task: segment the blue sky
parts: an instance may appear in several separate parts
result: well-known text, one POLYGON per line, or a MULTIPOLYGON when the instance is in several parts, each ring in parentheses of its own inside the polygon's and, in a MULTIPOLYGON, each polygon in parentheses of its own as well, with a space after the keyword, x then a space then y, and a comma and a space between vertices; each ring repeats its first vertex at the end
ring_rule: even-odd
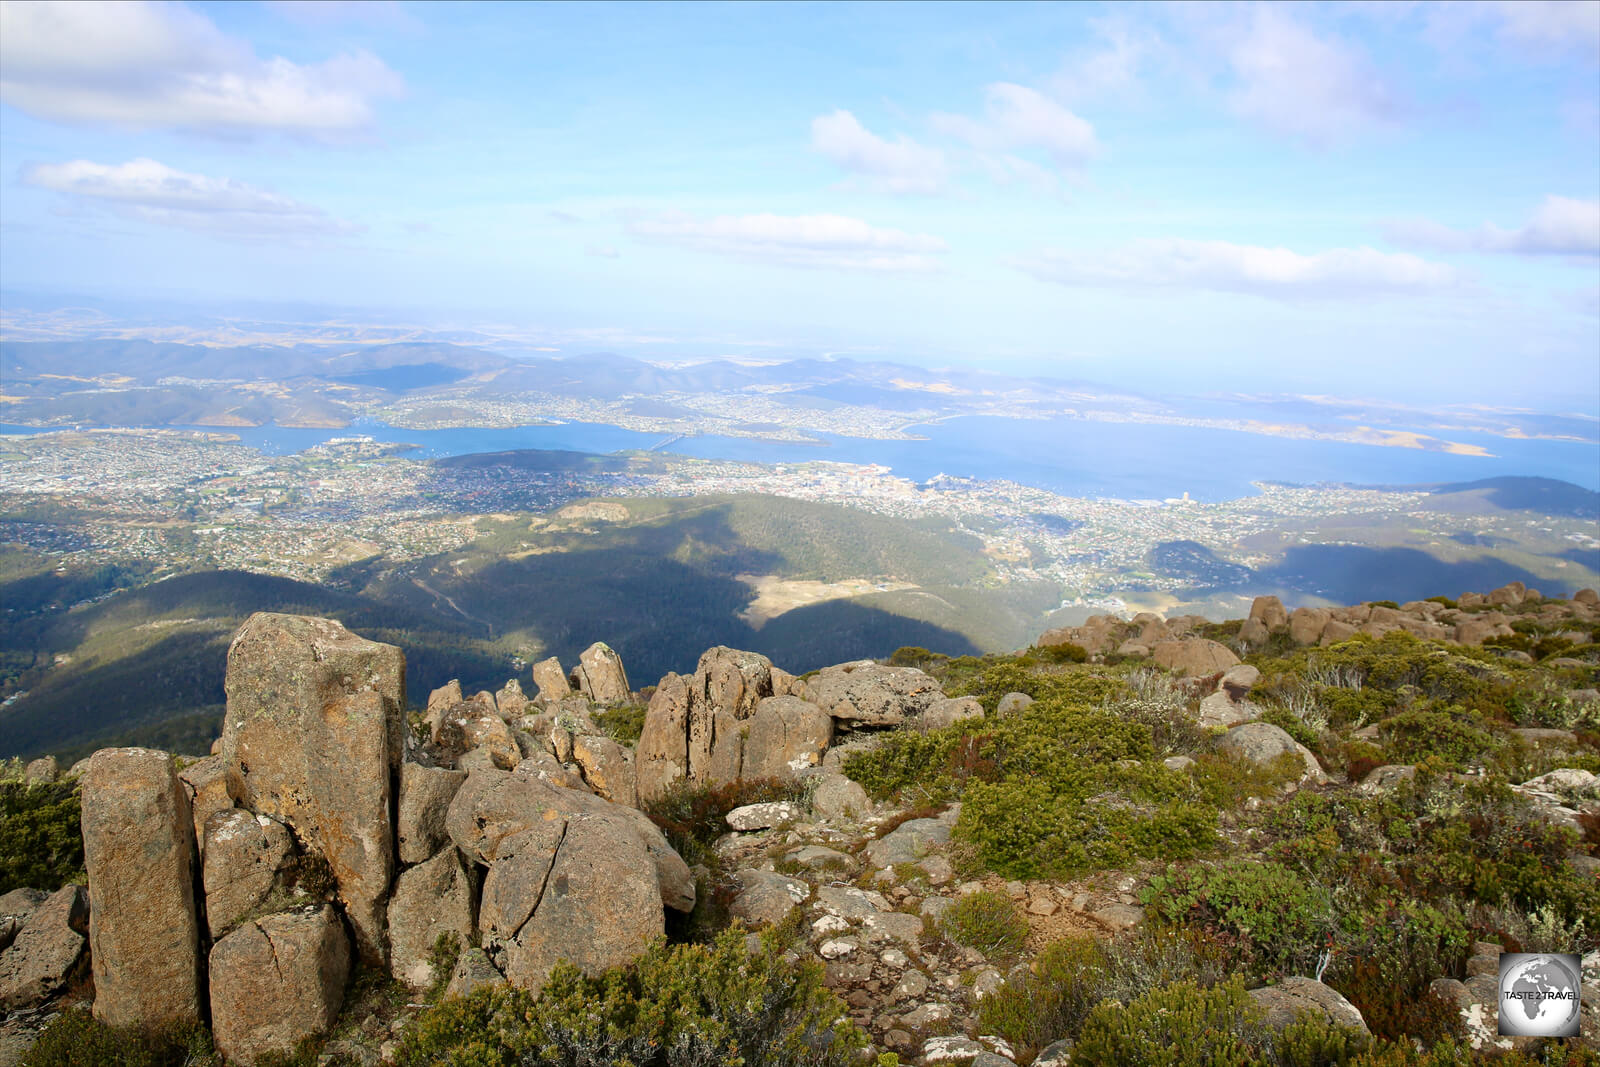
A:
POLYGON ((813 351, 1082 377, 1148 389, 1280 391, 1537 405, 1594 412, 1600 400, 1600 3, 1119 5, 446 5, 342 3, 39 5, 9 0, 0 10, 0 283, 14 293, 338 306, 379 320, 511 324, 565 352, 610 346, 639 356, 813 351))

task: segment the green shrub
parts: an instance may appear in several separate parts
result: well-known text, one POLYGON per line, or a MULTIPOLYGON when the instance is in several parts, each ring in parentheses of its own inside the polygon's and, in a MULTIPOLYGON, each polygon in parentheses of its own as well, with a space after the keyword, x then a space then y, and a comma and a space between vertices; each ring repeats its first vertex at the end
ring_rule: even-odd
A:
POLYGON ((1334 906, 1329 892, 1308 884, 1303 874, 1273 862, 1239 858, 1214 866, 1191 866, 1152 878, 1143 892, 1144 903, 1155 918, 1205 931, 1232 959, 1237 968, 1262 977, 1313 973, 1317 960, 1334 928, 1334 906))
POLYGON ((79 798, 75 782, 28 784, 10 777, 0 781, 0 895, 20 887, 52 890, 67 882, 84 880, 79 798))
POLYGON ((728 931, 709 946, 657 944, 635 962, 590 979, 566 962, 557 965, 537 998, 511 987, 486 988, 423 1011, 402 1036, 395 1060, 402 1067, 738 1067, 761 1064, 777 1067, 847 1067, 864 1044, 861 1034, 844 1019, 844 1007, 823 987, 821 969, 813 963, 794 964, 784 958, 782 940, 764 935, 756 952, 747 949, 744 934, 728 931))
POLYGON ((21 1055, 18 1067, 82 1067, 91 1063, 97 1067, 222 1067, 222 1059, 214 1050, 208 1032, 199 1024, 181 1024, 155 1028, 113 1027, 95 1020, 87 1010, 72 1009, 61 1012, 41 1033, 36 1043, 21 1055))
POLYGON ((983 953, 986 957, 1011 956, 1021 952, 1029 931, 1028 922, 1007 894, 991 890, 979 890, 960 897, 944 912, 939 921, 940 928, 952 941, 983 953))
POLYGON ((1396 762, 1414 763, 1435 755, 1457 769, 1487 762, 1502 745, 1477 725, 1474 717, 1457 707, 1447 711, 1406 710, 1381 723, 1387 755, 1396 762))
POLYGON ((647 705, 640 703, 626 703, 600 709, 593 713, 592 718, 596 725, 609 736, 623 744, 635 745, 641 737, 647 712, 647 705))

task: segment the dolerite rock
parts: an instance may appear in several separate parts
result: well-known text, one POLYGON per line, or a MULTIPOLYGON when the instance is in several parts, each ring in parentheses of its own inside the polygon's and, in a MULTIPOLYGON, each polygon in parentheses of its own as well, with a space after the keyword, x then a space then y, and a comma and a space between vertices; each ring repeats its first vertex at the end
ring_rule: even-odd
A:
POLYGON ((1265 1025, 1280 1032, 1303 1014, 1309 1012, 1320 1015, 1333 1024, 1366 1035, 1371 1034, 1359 1010, 1337 991, 1314 979, 1302 977, 1288 977, 1277 985, 1250 990, 1249 994, 1265 1011, 1265 1025))
POLYGON ((1288 625, 1288 615, 1280 599, 1276 596, 1267 595, 1254 598, 1249 613, 1248 618, 1261 622, 1270 632, 1278 632, 1288 625))
POLYGON ((201 1015, 199 932, 195 903, 195 845, 190 801, 169 754, 147 748, 100 749, 91 759, 82 781, 81 814, 90 905, 90 948, 95 987, 94 1016, 107 1024, 118 1026, 200 1021, 201 1015))
POLYGON ((280 913, 244 924, 215 945, 210 954, 210 987, 213 1034, 217 1048, 229 1061, 249 1066, 268 1053, 289 1053, 305 1038, 328 1031, 337 1017, 351 965, 350 947, 338 918, 332 908, 323 904, 280 913))
POLYGON ((1029 695, 1018 692, 1011 692, 1001 697, 997 704, 996 711, 996 718, 1008 718, 1022 714, 1026 709, 1034 703, 1034 699, 1029 695))
POLYGON ((596 642, 580 654, 580 663, 574 670, 575 688, 596 704, 606 705, 626 702, 633 698, 620 656, 604 642, 596 642))
POLYGON ((445 991, 446 997, 459 997, 468 995, 479 988, 505 984, 505 978, 482 949, 471 946, 459 954, 445 991))
POLYGON ((740 888, 730 907, 730 915, 753 926, 780 924, 795 908, 810 896, 810 887, 806 882, 777 873, 751 869, 737 871, 734 876, 740 888))
POLYGON ((1249 722, 1232 728, 1217 741, 1218 751, 1261 765, 1268 765, 1285 752, 1294 754, 1303 762, 1305 769, 1300 781, 1326 782, 1327 778, 1313 754, 1278 726, 1262 722, 1249 722))
POLYGON ((1332 616, 1326 611, 1318 608, 1300 607, 1290 614, 1288 624, 1290 638, 1297 646, 1305 646, 1317 644, 1332 616))
POLYGON ((770 696, 759 702, 744 731, 740 769, 740 776, 746 778, 792 778, 797 769, 816 765, 832 739, 833 719, 814 703, 792 696, 770 696))
POLYGON ((860 818, 870 813, 872 807, 870 799, 863 787, 858 783, 841 774, 824 774, 819 776, 811 795, 811 810, 817 817, 825 819, 839 819, 860 818))
POLYGON ((509 722, 515 722, 526 713, 530 702, 522 690, 519 682, 515 679, 509 679, 495 695, 496 708, 501 717, 509 722))
POLYGON ((332 620, 257 612, 241 627, 229 648, 226 681, 227 704, 222 749, 230 792, 243 807, 287 822, 303 845, 327 859, 362 958, 381 964, 385 954, 383 926, 387 892, 394 873, 394 833, 390 817, 393 776, 399 771, 404 733, 405 661, 399 648, 362 639, 332 620))
POLYGON ((1240 662, 1237 656, 1226 647, 1214 641, 1200 638, 1187 638, 1180 640, 1160 642, 1152 648, 1152 656, 1157 665, 1168 670, 1176 670, 1187 676, 1201 676, 1223 672, 1240 662))
MULTIPOLYGON (((773 696, 771 661, 759 654, 719 646, 702 653, 695 674, 687 678, 672 672, 662 678, 650 703, 635 757, 639 801, 645 802, 660 796, 674 781, 685 778, 699 785, 732 782, 743 775, 746 735, 760 703, 773 696)), ((773 734, 787 732, 781 705, 776 720, 763 726, 762 736, 770 740, 773 734)))
POLYGON ((558 702, 571 695, 572 691, 566 674, 557 657, 551 657, 535 664, 532 669, 532 679, 537 688, 536 699, 542 703, 558 702))
POLYGON ((1202 727, 1229 727, 1259 718, 1260 709, 1246 700, 1235 701, 1231 699, 1227 691, 1221 690, 1202 699, 1197 720, 1202 727))
POLYGON ((421 863, 432 857, 450 839, 444 820, 450 803, 466 776, 465 772, 450 768, 432 767, 408 761, 401 766, 399 798, 396 823, 399 858, 402 863, 421 863))
POLYGON ((19 888, 0 895, 0 952, 8 947, 31 915, 50 895, 41 889, 19 888))
POLYGON ((1392 792, 1400 787, 1402 783, 1415 779, 1417 768, 1413 765, 1380 765, 1368 773, 1357 786, 1357 792, 1368 795, 1374 795, 1392 792))
POLYGON ((907 820, 889 834, 868 844, 863 850, 875 867, 889 867, 902 863, 915 862, 934 850, 949 843, 952 820, 933 818, 907 820))
POLYGON ((257 816, 240 808, 215 812, 207 822, 204 858, 202 863, 207 921, 212 939, 220 938, 244 916, 262 904, 280 884, 282 876, 294 858, 294 843, 287 827, 267 816, 257 816))
POLYGON ((630 819, 615 813, 578 813, 569 818, 540 893, 528 919, 511 939, 502 943, 498 962, 510 984, 537 992, 557 962, 569 961, 591 976, 631 961, 665 931, 661 890, 649 852, 630 819))
POLYGON ((637 788, 633 753, 612 738, 602 735, 587 734, 574 736, 571 741, 571 760, 582 769, 583 780, 598 796, 613 802, 630 806, 637 805, 637 788))
POLYGON ((835 719, 855 725, 870 726, 893 726, 922 713, 943 695, 934 679, 916 668, 883 666, 871 661, 861 661, 823 669, 807 683, 813 700, 835 719))
POLYGON ((679 911, 693 910, 696 888, 692 873, 652 821, 638 809, 610 802, 592 794, 564 788, 535 778, 491 770, 472 772, 452 801, 445 821, 453 841, 472 862, 491 865, 500 857, 503 845, 518 834, 533 830, 556 833, 562 821, 581 815, 615 815, 632 827, 650 861, 660 892, 660 903, 679 911))
POLYGON ((939 729, 960 721, 985 718, 981 703, 973 697, 951 697, 934 700, 922 715, 918 723, 919 728, 925 731, 939 729))
POLYGON ((198 850, 203 857, 206 821, 214 814, 234 807, 233 797, 228 792, 225 764, 219 754, 205 757, 179 770, 178 775, 188 792, 198 850))
POLYGON ((499 769, 511 770, 522 760, 522 753, 509 725, 496 709, 493 696, 485 691, 469 699, 438 709, 438 722, 432 727, 431 737, 437 756, 448 762, 457 762, 464 753, 475 750, 486 752, 499 769))
POLYGON ((45 756, 29 761, 24 770, 24 781, 30 785, 55 783, 60 777, 60 766, 54 756, 45 756))
POLYGON ((61 989, 78 970, 89 920, 88 897, 82 886, 67 885, 34 907, 9 947, 0 954, 0 1010, 11 1011, 41 1002, 61 989))
POLYGON ((804 813, 799 805, 785 801, 745 805, 735 808, 726 813, 725 820, 732 831, 749 832, 778 827, 787 827, 800 820, 804 813))
POLYGON ((460 947, 471 945, 474 927, 472 884, 455 848, 449 846, 431 860, 403 871, 397 880, 388 907, 391 973, 395 979, 415 989, 426 989, 436 980, 430 956, 436 942, 441 935, 454 935, 460 947))
POLYGON ((1337 619, 1329 619, 1322 629, 1318 644, 1323 647, 1346 641, 1359 632, 1355 626, 1337 619))

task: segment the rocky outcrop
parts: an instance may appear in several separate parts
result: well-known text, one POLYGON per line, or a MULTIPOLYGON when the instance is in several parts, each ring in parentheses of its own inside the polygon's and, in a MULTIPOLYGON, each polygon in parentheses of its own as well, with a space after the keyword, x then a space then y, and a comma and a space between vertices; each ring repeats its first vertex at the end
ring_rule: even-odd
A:
MULTIPOLYGON (((744 777, 788 776, 819 761, 832 736, 833 722, 826 711, 796 696, 778 696, 773 691, 773 667, 765 656, 720 646, 703 653, 694 675, 687 678, 672 673, 664 677, 651 701, 635 757, 639 801, 654 799, 681 778, 698 784, 728 782, 744 777)), ((807 694, 814 694, 815 686, 807 684, 807 694)))
POLYGON ((1300 781, 1324 783, 1328 780, 1313 754, 1279 727, 1263 722, 1249 722, 1230 729, 1216 743, 1220 752, 1263 766, 1272 764, 1277 758, 1285 754, 1292 754, 1302 761, 1305 769, 1300 781))
POLYGON ((338 918, 329 906, 304 907, 248 922, 218 942, 210 953, 210 988, 213 1034, 217 1049, 232 1062, 250 1066, 269 1053, 289 1054, 304 1038, 329 1031, 338 1015, 351 965, 350 948, 338 918))
POLYGON ((224 763, 220 754, 213 754, 179 769, 178 775, 189 795, 197 846, 203 856, 206 823, 214 813, 235 807, 228 789, 224 763))
POLYGON ((91 959, 95 986, 94 1016, 111 1025, 146 1025, 198 1021, 202 1016, 198 922, 195 904, 195 842, 188 792, 177 776, 172 756, 146 748, 102 749, 92 757, 82 780, 82 827, 89 886, 91 959))
POLYGON ((88 897, 83 887, 69 884, 30 908, 9 946, 0 952, 0 1011, 9 1011, 39 1003, 62 989, 77 972, 82 959, 89 919, 88 897))
POLYGON ((494 697, 485 691, 469 699, 437 706, 437 711, 430 711, 430 717, 437 715, 430 734, 435 757, 449 763, 457 762, 466 752, 475 750, 487 755, 497 768, 510 770, 522 761, 522 751, 509 725, 496 708, 494 697))
POLYGON ((596 642, 580 654, 580 662, 571 675, 572 687, 595 703, 602 705, 624 703, 632 699, 632 694, 620 656, 609 646, 601 642, 596 642))
POLYGON ((1239 659, 1231 650, 1217 642, 1201 638, 1186 639, 1160 642, 1152 648, 1152 657, 1158 666, 1192 677, 1209 675, 1225 671, 1239 663, 1239 659))
POLYGON ((399 771, 404 727, 405 663, 399 648, 362 639, 332 620, 259 613, 248 618, 229 647, 225 686, 228 703, 221 740, 229 791, 242 807, 277 818, 291 827, 301 843, 327 859, 361 956, 380 963, 386 954, 383 927, 387 893, 394 874, 394 834, 390 818, 393 776, 399 771))
POLYGON ((557 657, 551 657, 532 665, 532 679, 537 688, 536 700, 544 704, 558 703, 572 694, 572 690, 567 675, 557 657))

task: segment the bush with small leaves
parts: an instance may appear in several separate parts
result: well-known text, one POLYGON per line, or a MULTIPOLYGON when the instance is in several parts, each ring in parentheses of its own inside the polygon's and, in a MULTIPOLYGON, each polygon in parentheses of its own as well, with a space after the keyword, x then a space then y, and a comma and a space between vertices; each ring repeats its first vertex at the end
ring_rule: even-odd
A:
POLYGON ((34 1045, 22 1053, 18 1067, 83 1067, 92 1063, 96 1067, 222 1067, 222 1057, 215 1052, 208 1032, 199 1024, 182 1024, 152 1028, 110 1026, 93 1018, 86 1009, 71 1009, 61 1012, 42 1032, 34 1045))
POLYGON ((987 957, 1010 957, 1021 951, 1028 934, 1028 922, 1009 896, 1000 892, 984 889, 961 896, 945 911, 939 921, 940 928, 945 935, 958 944, 977 950, 987 957))

